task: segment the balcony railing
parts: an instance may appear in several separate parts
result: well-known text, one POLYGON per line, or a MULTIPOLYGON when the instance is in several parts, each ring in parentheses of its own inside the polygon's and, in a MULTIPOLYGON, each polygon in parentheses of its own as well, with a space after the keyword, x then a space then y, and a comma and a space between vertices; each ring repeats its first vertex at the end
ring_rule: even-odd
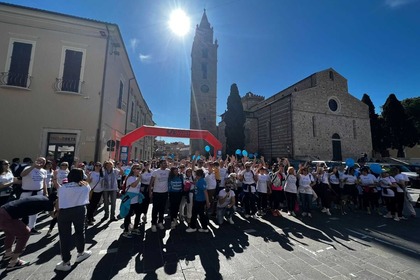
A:
POLYGON ((56 80, 53 86, 56 91, 70 92, 77 93, 81 94, 82 85, 84 84, 84 81, 76 80, 62 79, 56 78, 56 80))
POLYGON ((0 75, 0 85, 14 86, 16 87, 29 88, 31 84, 32 77, 27 74, 18 73, 10 72, 1 72, 0 75))

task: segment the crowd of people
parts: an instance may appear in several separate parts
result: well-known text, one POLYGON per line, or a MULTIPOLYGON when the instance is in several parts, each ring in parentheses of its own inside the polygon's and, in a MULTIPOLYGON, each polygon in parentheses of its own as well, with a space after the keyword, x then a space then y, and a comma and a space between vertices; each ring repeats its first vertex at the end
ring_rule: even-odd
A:
POLYGON ((76 159, 71 165, 64 161, 56 164, 41 157, 32 162, 30 158, 25 158, 22 164, 1 159, 0 188, 0 227, 5 233, 5 252, 2 261, 8 263, 7 269, 12 270, 28 264, 19 258, 30 235, 41 233, 36 228, 37 212, 50 210, 52 218, 47 235, 58 225, 62 262, 56 265, 56 270, 65 271, 71 270, 71 226, 74 225, 77 253, 76 263, 89 257, 92 252, 84 250, 85 229, 95 224, 95 218, 99 205, 103 204, 104 215, 103 220, 116 221, 124 218, 123 238, 129 238, 141 234, 140 223, 147 223, 148 210, 151 203, 151 232, 165 230, 164 215, 168 212, 171 229, 176 229, 180 223, 187 223, 186 233, 209 232, 209 219, 220 225, 236 223, 233 219, 235 212, 247 219, 271 215, 278 218, 284 215, 306 219, 318 212, 322 215, 345 215, 350 211, 364 211, 368 214, 376 213, 384 217, 398 221, 406 219, 408 215, 415 216, 415 212, 408 198, 406 189, 409 179, 397 169, 375 175, 362 161, 360 168, 342 165, 330 169, 323 164, 302 163, 295 167, 290 164, 287 158, 279 158, 272 165, 262 158, 250 160, 246 157, 229 156, 225 159, 206 158, 196 153, 192 158, 176 160, 169 157, 141 162, 133 161, 126 163, 113 161, 82 163, 76 159), (117 197, 121 197, 120 210, 117 214, 117 197), (386 212, 382 213, 382 206, 386 206, 386 212), (15 250, 11 249, 17 238, 15 250), (37 207, 26 207, 31 203, 37 207), (404 206, 408 214, 403 215, 404 206))

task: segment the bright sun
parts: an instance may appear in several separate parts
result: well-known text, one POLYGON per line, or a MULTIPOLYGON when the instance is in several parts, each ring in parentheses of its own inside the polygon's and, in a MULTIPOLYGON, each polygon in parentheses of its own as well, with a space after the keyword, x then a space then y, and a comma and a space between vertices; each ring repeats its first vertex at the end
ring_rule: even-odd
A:
POLYGON ((187 34, 189 32, 190 26, 190 20, 189 18, 183 10, 179 9, 172 11, 170 18, 168 23, 170 28, 175 34, 179 36, 183 36, 187 34))

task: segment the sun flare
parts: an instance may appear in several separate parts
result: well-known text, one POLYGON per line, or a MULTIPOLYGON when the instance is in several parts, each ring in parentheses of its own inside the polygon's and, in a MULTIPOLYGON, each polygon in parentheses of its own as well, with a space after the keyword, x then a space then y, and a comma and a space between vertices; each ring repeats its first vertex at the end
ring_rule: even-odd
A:
POLYGON ((177 10, 172 11, 168 24, 169 24, 169 28, 177 35, 179 36, 183 36, 187 34, 189 32, 190 28, 190 20, 189 18, 184 11, 180 9, 175 9, 177 10))

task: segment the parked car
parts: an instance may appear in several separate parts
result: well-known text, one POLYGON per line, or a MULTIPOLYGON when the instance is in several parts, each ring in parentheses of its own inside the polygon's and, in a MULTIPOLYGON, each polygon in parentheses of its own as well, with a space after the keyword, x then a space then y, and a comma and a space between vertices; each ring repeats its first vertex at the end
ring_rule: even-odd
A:
MULTIPOLYGON (((398 168, 399 171, 403 174, 407 175, 410 181, 410 187, 415 188, 420 188, 420 177, 419 173, 411 171, 407 166, 402 164, 384 163, 376 163, 381 166, 382 170, 388 172, 393 168, 398 168)), ((368 166, 375 163, 367 163, 366 165, 368 166)))
POLYGON ((312 168, 316 170, 317 167, 320 166, 325 166, 329 169, 327 170, 330 171, 334 168, 333 167, 341 165, 345 165, 345 162, 337 161, 328 161, 316 160, 311 162, 310 164, 312 168))

